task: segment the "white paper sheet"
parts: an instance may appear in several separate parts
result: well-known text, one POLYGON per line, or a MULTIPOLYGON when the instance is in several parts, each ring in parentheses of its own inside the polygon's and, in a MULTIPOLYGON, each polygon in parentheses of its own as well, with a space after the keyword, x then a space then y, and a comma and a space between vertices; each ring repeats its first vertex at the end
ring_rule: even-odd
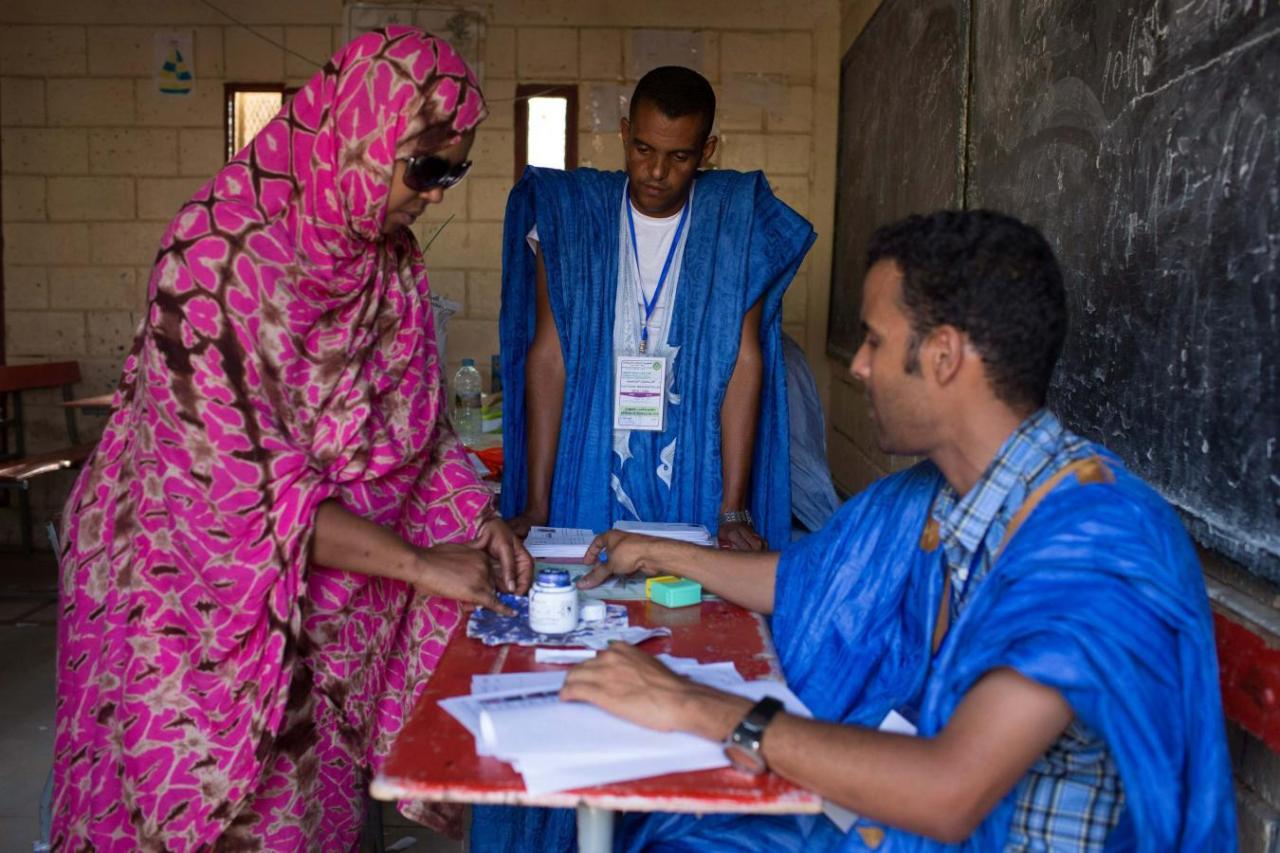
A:
POLYGON ((535 662, 542 664, 576 664, 593 658, 599 653, 595 650, 587 649, 562 649, 539 647, 535 651, 535 662))
MULTIPOLYGON (((567 671, 475 675, 472 682, 473 695, 443 699, 440 706, 467 728, 476 740, 477 753, 510 762, 521 773, 530 792, 545 793, 670 773, 727 766, 720 743, 685 733, 655 731, 632 723, 585 703, 561 701, 557 696, 567 671)), ((702 663, 665 654, 657 656, 674 671, 701 682, 757 701, 767 695, 779 698, 790 712, 809 717, 808 709, 779 681, 744 681, 731 662, 702 663)))
POLYGON ((533 794, 551 793, 559 791, 607 784, 669 773, 720 768, 730 764, 717 744, 715 749, 694 751, 685 750, 667 753, 608 757, 604 759, 591 759, 581 763, 572 763, 556 759, 546 762, 521 763, 517 768, 521 773, 528 791, 533 794))
POLYGON ((615 522, 614 529, 656 537, 674 539, 712 547, 715 543, 706 527, 700 524, 669 522, 648 522, 623 520, 615 522))
POLYGON ((583 557, 594 538, 593 532, 588 529, 535 526, 530 529, 524 542, 526 550, 536 559, 546 557, 583 557))
POLYGON ((471 681, 471 696, 476 697, 503 693, 530 692, 558 689, 562 686, 566 675, 566 671, 549 671, 545 672, 529 672, 473 675, 471 681))

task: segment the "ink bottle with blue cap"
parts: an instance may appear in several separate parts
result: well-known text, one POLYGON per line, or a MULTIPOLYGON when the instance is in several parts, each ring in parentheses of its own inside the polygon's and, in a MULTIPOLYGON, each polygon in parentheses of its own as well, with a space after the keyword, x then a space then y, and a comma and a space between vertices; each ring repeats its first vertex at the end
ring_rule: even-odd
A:
POLYGON ((575 630, 578 624, 579 604, 578 592, 571 580, 569 571, 562 569, 543 569, 538 571, 529 596, 529 625, 533 631, 543 634, 563 634, 575 630))

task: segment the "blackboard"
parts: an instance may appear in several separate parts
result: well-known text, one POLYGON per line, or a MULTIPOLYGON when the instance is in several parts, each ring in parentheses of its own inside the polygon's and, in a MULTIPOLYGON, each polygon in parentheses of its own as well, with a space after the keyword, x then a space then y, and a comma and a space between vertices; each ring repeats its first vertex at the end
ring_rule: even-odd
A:
POLYGON ((1054 245, 1067 278, 1072 326, 1051 394, 1051 405, 1071 428, 1110 447, 1179 509, 1197 539, 1267 577, 1280 581, 1280 5, 1272 0, 1179 3, 1123 0, 1036 2, 979 2, 975 19, 968 204, 1004 210, 1041 226, 1054 245))
POLYGON ((858 346, 859 313, 866 247, 874 228, 908 214, 961 204, 962 128, 967 70, 967 3, 960 0, 886 0, 843 58, 841 73, 837 199, 833 275, 829 314, 828 353, 847 362, 858 346))
MULTIPOLYGON (((1280 2, 1273 0, 972 0, 957 18, 972 23, 969 75, 962 84, 964 161, 953 170, 964 206, 1000 209, 1041 227, 1055 247, 1067 278, 1072 326, 1049 400, 1070 428, 1109 446, 1181 511, 1194 537, 1261 576, 1280 582, 1280 2)), ((938 206, 924 195, 882 193, 861 152, 889 144, 901 146, 888 180, 909 183, 936 170, 935 140, 914 141, 881 122, 874 133, 891 137, 878 142, 858 137, 866 106, 848 94, 860 78, 842 77, 840 164, 857 167, 841 173, 837 220, 855 224, 856 233, 840 235, 835 258, 829 350, 843 357, 856 337, 857 303, 840 302, 848 276, 860 276, 869 226, 938 206), (850 214, 844 198, 866 208, 850 214)), ((900 76, 881 85, 908 106, 942 101, 928 68, 937 54, 912 43, 893 63, 900 76)), ((860 56, 888 58, 901 43, 886 23, 908 14, 909 0, 888 0, 846 56, 845 74, 860 56)))

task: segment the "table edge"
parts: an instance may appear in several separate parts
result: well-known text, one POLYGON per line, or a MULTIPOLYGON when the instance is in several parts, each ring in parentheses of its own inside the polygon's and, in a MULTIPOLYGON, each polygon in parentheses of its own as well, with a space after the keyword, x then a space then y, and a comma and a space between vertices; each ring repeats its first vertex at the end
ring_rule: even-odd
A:
POLYGON ((379 773, 370 784, 369 790, 371 798, 381 801, 407 799, 416 801, 568 808, 584 805, 597 808, 634 812, 725 813, 774 814, 816 814, 822 811, 822 798, 807 789, 798 788, 783 799, 755 802, 734 798, 719 799, 707 797, 687 799, 678 796, 662 797, 647 795, 564 791, 538 795, 517 791, 481 791, 459 787, 443 787, 427 791, 415 790, 379 773))

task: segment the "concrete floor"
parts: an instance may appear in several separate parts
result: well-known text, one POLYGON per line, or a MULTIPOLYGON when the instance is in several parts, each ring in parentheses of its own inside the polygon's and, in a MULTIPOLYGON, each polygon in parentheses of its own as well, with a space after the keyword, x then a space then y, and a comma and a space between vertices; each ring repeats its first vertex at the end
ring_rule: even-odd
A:
POLYGON ((52 759, 56 608, 55 571, 52 557, 47 552, 30 557, 0 552, 0 654, 0 765, 0 849, 7 851, 31 850, 39 835, 39 799, 52 759))
MULTIPOLYGON (((56 631, 56 567, 51 553, 41 551, 29 556, 0 551, 0 698, 0 798, 0 851, 29 851, 39 836, 39 798, 52 761, 56 631)), ((403 819, 388 803, 383 810, 384 847, 416 853, 463 853, 466 844, 453 841, 403 819)))

